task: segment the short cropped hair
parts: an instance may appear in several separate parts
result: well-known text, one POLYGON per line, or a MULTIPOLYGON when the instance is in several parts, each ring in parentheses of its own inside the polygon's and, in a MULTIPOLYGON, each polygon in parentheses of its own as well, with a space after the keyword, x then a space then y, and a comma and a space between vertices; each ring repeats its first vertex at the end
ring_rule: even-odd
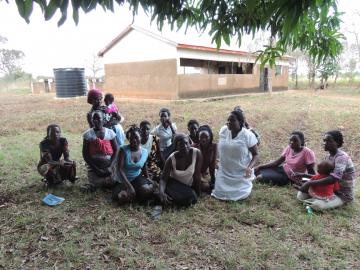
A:
POLYGON ((334 141, 337 143, 338 147, 342 147, 343 143, 344 143, 343 134, 342 135, 341 131, 337 130, 332 130, 325 133, 329 135, 334 139, 334 141))

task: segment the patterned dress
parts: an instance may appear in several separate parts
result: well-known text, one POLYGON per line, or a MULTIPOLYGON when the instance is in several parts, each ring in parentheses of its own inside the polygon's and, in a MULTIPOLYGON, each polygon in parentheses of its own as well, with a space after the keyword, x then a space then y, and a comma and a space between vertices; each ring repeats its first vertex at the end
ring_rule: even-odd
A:
POLYGON ((148 140, 152 140, 151 147, 150 145, 146 147, 146 144, 141 146, 150 149, 148 149, 150 153, 147 162, 147 167, 149 175, 149 178, 153 180, 154 181, 159 182, 160 180, 161 170, 160 168, 161 162, 159 158, 157 152, 158 154, 157 144, 159 139, 155 136, 151 135, 150 136, 148 140))

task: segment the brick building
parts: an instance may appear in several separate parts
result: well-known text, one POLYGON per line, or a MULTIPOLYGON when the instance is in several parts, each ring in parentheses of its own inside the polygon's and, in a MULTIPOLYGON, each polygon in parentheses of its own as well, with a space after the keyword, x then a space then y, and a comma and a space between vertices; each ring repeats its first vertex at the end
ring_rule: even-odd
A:
POLYGON ((122 97, 156 98, 163 99, 172 99, 216 96, 252 92, 262 92, 267 90, 267 77, 271 75, 272 91, 288 89, 288 70, 290 57, 283 57, 277 61, 276 69, 266 68, 261 71, 259 65, 255 63, 256 55, 251 53, 237 50, 229 50, 179 43, 170 40, 152 32, 136 26, 130 25, 124 30, 102 50, 97 54, 104 59, 105 69, 105 79, 104 90, 122 97))

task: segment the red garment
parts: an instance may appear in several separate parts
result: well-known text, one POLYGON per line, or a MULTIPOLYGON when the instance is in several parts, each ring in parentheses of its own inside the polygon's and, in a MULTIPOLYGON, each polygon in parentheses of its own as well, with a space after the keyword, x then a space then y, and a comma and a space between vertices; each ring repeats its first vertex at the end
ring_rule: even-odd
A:
POLYGON ((108 155, 112 156, 113 154, 113 149, 111 143, 111 141, 107 140, 102 140, 98 138, 97 137, 94 141, 90 141, 89 150, 89 152, 91 156, 98 155, 108 155))
MULTIPOLYGON (((333 196, 335 191, 339 190, 339 184, 340 183, 336 182, 333 184, 324 185, 318 186, 311 186, 309 190, 309 194, 313 197, 320 199, 331 199, 333 196)), ((319 180, 328 177, 328 175, 324 175, 319 174, 312 176, 311 180, 319 180)))

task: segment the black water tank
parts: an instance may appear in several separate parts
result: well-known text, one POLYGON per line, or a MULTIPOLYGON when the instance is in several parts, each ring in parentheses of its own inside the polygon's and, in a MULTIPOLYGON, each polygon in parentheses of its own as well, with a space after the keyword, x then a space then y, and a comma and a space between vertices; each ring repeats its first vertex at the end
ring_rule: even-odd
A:
POLYGON ((87 93, 87 85, 85 77, 85 68, 55 68, 54 71, 55 80, 56 88, 56 96, 59 98, 64 98, 80 96, 85 96, 87 93))

